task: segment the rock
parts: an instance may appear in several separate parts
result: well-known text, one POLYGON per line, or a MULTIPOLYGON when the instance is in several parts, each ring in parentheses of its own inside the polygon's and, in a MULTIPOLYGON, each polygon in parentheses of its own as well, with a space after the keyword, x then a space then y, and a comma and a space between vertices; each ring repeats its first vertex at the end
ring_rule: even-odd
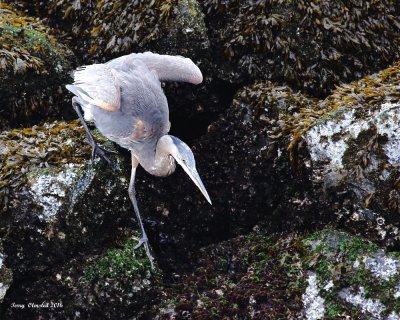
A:
POLYGON ((142 199, 144 216, 154 221, 155 243, 160 244, 160 253, 168 253, 167 259, 174 260, 169 252, 174 252, 180 258, 192 248, 248 232, 258 223, 272 231, 316 227, 331 222, 390 247, 398 246, 399 232, 397 194, 398 132, 397 126, 398 82, 399 66, 395 65, 377 74, 339 88, 329 97, 321 101, 304 97, 283 86, 279 87, 268 82, 259 82, 238 92, 230 109, 209 127, 208 133, 198 140, 193 147, 199 172, 213 201, 213 206, 208 206, 187 177, 179 171, 163 181, 140 175, 137 186, 142 199))
POLYGON ((27 10, 31 13, 46 19, 48 24, 64 32, 69 37, 73 49, 85 64, 95 60, 103 62, 115 57, 134 52, 139 52, 149 50, 155 50, 159 53, 178 54, 188 56, 195 60, 200 57, 201 52, 207 52, 208 46, 207 30, 204 24, 203 14, 195 0, 186 0, 176 3, 157 0, 150 3, 142 1, 122 1, 116 4, 112 1, 103 1, 95 3, 88 1, 50 1, 46 2, 17 0, 11 2, 14 6, 27 10))
POLYGON ((184 318, 195 319, 226 318, 280 319, 299 318, 310 319, 343 318, 358 319, 362 318, 385 319, 398 319, 398 309, 400 259, 398 255, 385 252, 374 244, 361 237, 354 237, 348 234, 328 227, 321 231, 309 234, 288 233, 272 234, 261 231, 255 232, 204 248, 192 254, 190 260, 191 268, 182 270, 167 281, 163 290, 165 296, 164 301, 155 305, 150 314, 152 319, 165 319, 184 318))
MULTIPOLYGON (((304 266, 310 270, 308 278, 308 291, 314 285, 319 300, 323 302, 323 310, 318 311, 327 317, 343 317, 347 315, 353 318, 396 319, 400 317, 397 304, 400 264, 400 258, 397 254, 387 253, 372 243, 362 238, 351 236, 345 233, 330 229, 326 229, 307 238, 303 242, 308 249, 307 256, 304 266)), ((312 311, 309 304, 305 309, 306 314, 315 314, 317 310, 312 311)), ((308 317, 312 319, 319 319, 323 317, 308 317)))
MULTIPOLYGON (((8 269, 0 266, 1 300, 7 295, 3 303, 3 311, 5 319, 23 319, 41 317, 93 318, 103 315, 111 319, 124 314, 129 315, 146 307, 146 301, 150 303, 155 296, 155 279, 150 270, 150 264, 143 250, 132 251, 138 239, 135 229, 134 215, 127 192, 129 175, 125 168, 123 158, 113 156, 113 169, 104 161, 97 159, 93 163, 89 162, 90 148, 84 141, 85 133, 77 121, 47 123, 41 126, 4 132, 0 135, 1 173, 1 212, 0 230, 8 269), (13 286, 9 289, 11 278, 11 269, 14 276, 13 286)), ((104 139, 96 133, 96 139, 104 143, 104 139)), ((107 148, 113 148, 110 143, 107 148)))
POLYGON ((92 250, 118 237, 117 229, 124 225, 129 225, 134 217, 127 191, 128 182, 123 160, 115 156, 113 169, 98 159, 93 164, 87 160, 90 155, 90 147, 83 142, 84 130, 75 121, 70 123, 62 122, 47 123, 41 126, 4 132, 0 135, 1 145, 0 149, 1 159, 0 173, 1 177, 1 214, 0 227, 7 265, 13 270, 16 281, 28 274, 44 272, 48 269, 85 250, 92 250))
POLYGON ((72 52, 56 41, 54 37, 48 34, 48 30, 41 22, 15 11, 8 5, 0 4, 0 40, 2 47, 0 61, 0 76, 2 80, 0 86, 0 103, 2 107, 0 113, 0 128, 14 127, 24 125, 32 125, 45 119, 71 115, 71 108, 65 107, 69 98, 63 85, 69 81, 69 74, 74 58, 72 52))
POLYGON ((51 266, 49 271, 41 275, 33 281, 26 280, 19 283, 20 288, 15 288, 9 294, 4 304, 8 307, 4 315, 4 319, 25 319, 35 318, 58 319, 62 318, 75 319, 92 319, 96 318, 109 319, 120 319, 142 313, 152 305, 157 296, 158 280, 150 270, 150 262, 142 250, 133 251, 137 241, 130 239, 133 235, 138 236, 130 230, 119 230, 119 234, 127 238, 119 243, 118 247, 110 248, 100 255, 87 254, 83 256, 76 256, 62 264, 51 266), (15 305, 25 306, 25 308, 9 308, 13 301, 15 305), (29 292, 29 294, 20 294, 24 292, 29 292))
POLYGON ((360 78, 364 75, 381 70, 399 59, 398 40, 393 30, 400 30, 397 1, 384 1, 377 4, 373 1, 357 1, 349 3, 326 1, 315 2, 308 0, 290 2, 286 1, 262 1, 250 2, 233 0, 229 1, 199 1, 205 14, 205 20, 213 54, 213 61, 217 63, 220 77, 228 81, 241 83, 263 79, 283 82, 316 96, 326 96, 338 84, 360 78), (372 13, 370 7, 375 7, 372 13))
POLYGON ((5 257, 2 246, 0 246, 0 313, 1 311, 1 304, 6 294, 12 283, 12 273, 11 269, 7 268, 5 264, 4 263, 5 257))
POLYGON ((129 222, 129 216, 133 216, 127 192, 127 176, 120 158, 114 160, 114 171, 98 158, 93 165, 87 160, 90 155, 90 147, 82 141, 86 134, 76 121, 71 123, 60 122, 48 123, 44 125, 26 129, 17 129, 1 134, 1 175, 2 212, 1 227, 4 247, 8 264, 13 270, 16 276, 21 276, 27 273, 44 271, 51 265, 55 265, 76 254, 82 249, 87 250, 113 238, 111 230, 117 228, 119 224, 129 222))
POLYGON ((387 69, 349 85, 343 85, 316 107, 302 109, 291 117, 281 118, 285 123, 283 127, 274 129, 276 134, 286 132, 286 138, 291 135, 289 149, 293 161, 311 169, 310 179, 315 201, 324 202, 335 217, 329 217, 342 225, 373 240, 389 246, 398 246, 399 235, 397 182, 398 178, 397 165, 399 158, 398 152, 400 137, 398 128, 399 96, 398 90, 399 74, 399 65, 397 64, 387 69))

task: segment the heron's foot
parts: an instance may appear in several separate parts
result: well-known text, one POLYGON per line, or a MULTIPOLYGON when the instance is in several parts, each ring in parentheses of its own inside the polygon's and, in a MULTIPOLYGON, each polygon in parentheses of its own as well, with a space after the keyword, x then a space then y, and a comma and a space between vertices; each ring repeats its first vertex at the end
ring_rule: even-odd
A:
POLYGON ((105 148, 100 147, 97 143, 93 143, 92 145, 92 149, 91 160, 93 161, 96 155, 97 155, 105 160, 108 164, 112 165, 111 161, 106 155, 106 153, 117 154, 117 152, 105 149, 105 148))
POLYGON ((142 246, 144 246, 145 251, 148 258, 150 262, 151 268, 153 271, 154 269, 154 258, 151 254, 150 252, 150 248, 148 243, 148 239, 147 236, 142 236, 139 241, 137 245, 134 248, 134 250, 136 250, 142 246))

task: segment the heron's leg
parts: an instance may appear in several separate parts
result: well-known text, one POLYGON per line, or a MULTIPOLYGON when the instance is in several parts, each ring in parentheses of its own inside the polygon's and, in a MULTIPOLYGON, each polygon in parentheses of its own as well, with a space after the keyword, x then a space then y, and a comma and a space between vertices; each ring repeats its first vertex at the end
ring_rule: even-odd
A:
POLYGON ((154 259, 150 252, 150 249, 148 243, 148 239, 146 234, 138 207, 136 197, 136 193, 134 183, 135 183, 135 179, 136 169, 139 163, 135 156, 132 153, 132 169, 130 182, 128 192, 129 192, 129 196, 132 202, 136 216, 142 235, 142 236, 135 248, 136 249, 142 246, 143 245, 145 249, 146 254, 149 259, 151 265, 151 269, 154 270, 154 265, 153 261, 154 259))
POLYGON ((112 153, 116 153, 115 152, 106 150, 97 145, 97 144, 94 139, 84 119, 80 109, 80 105, 78 101, 77 97, 73 97, 72 100, 72 105, 78 116, 86 132, 87 136, 87 137, 92 148, 92 153, 91 158, 93 162, 93 160, 95 155, 97 154, 105 160, 111 165, 111 161, 109 159, 105 154, 105 150, 112 153))

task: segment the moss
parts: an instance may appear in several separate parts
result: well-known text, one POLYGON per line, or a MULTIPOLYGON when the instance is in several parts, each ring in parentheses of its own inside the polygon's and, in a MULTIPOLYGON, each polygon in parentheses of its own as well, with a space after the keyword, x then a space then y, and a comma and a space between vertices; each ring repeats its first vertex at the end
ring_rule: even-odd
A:
POLYGON ((87 266, 84 271, 84 278, 90 282, 95 280, 98 281, 109 279, 115 280, 122 279, 129 280, 129 279, 133 280, 139 276, 137 275, 146 275, 150 269, 150 263, 148 258, 147 258, 143 247, 135 251, 134 249, 138 241, 129 240, 125 242, 122 248, 117 248, 109 249, 106 254, 98 259, 93 263, 87 266))

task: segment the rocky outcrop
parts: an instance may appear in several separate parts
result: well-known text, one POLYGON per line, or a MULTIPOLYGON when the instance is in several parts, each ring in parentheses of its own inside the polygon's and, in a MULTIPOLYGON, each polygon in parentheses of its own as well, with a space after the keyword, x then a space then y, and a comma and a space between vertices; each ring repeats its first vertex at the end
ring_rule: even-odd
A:
POLYGON ((32 125, 48 118, 65 116, 71 113, 64 107, 69 99, 63 85, 69 81, 69 73, 72 67, 73 55, 66 47, 57 42, 55 38, 48 33, 48 29, 40 22, 15 11, 11 7, 0 3, 0 40, 1 44, 0 57, 0 102, 1 106, 0 113, 0 129, 24 125, 32 125))
MULTIPOLYGON (((137 294, 150 291, 149 286, 152 280, 149 269, 149 263, 140 250, 134 255, 133 248, 135 241, 129 239, 135 234, 124 232, 125 229, 134 230, 133 212, 127 192, 128 182, 123 160, 114 156, 112 169, 98 159, 93 162, 89 161, 90 149, 84 142, 85 131, 75 122, 53 122, 27 129, 16 129, 0 134, 1 209, 0 234, 3 246, 0 271, 2 287, 2 292, 8 292, 3 305, 7 306, 5 313, 10 318, 17 319, 46 314, 46 307, 20 309, 11 305, 40 304, 44 301, 57 303, 61 300, 65 308, 77 311, 76 307, 79 303, 86 304, 84 311, 90 315, 93 305, 102 304, 104 283, 110 276, 110 281, 128 264, 125 281, 114 280, 121 288, 112 287, 115 295, 127 293, 122 288, 129 287, 134 295, 130 301, 138 300, 137 294), (127 242, 129 246, 120 252, 116 250, 106 253, 106 247, 112 243, 127 242), (78 272, 73 272, 76 268, 80 268, 79 278, 86 274, 86 283, 73 276, 78 272), (69 295, 76 298, 75 307, 71 307, 66 300, 69 295), (3 257, 7 267, 13 271, 13 281, 10 288, 10 271, 3 266, 3 257), (89 291, 98 282, 102 289, 89 291), (137 289, 131 287, 129 279, 136 283, 137 289), (83 295, 85 291, 89 296, 83 295)), ((55 306, 52 310, 57 313, 62 308, 55 306)))
POLYGON ((62 31, 70 38, 71 46, 83 62, 93 62, 93 58, 104 62, 114 57, 129 53, 150 50, 155 50, 160 53, 185 55, 197 60, 208 47, 207 31, 204 22, 204 17, 197 2, 193 0, 186 0, 175 3, 171 1, 154 1, 150 3, 143 1, 121 1, 117 3, 110 1, 46 1, 12 1, 13 5, 19 8, 28 10, 31 14, 45 18, 48 24, 62 31))
POLYGON ((170 285, 166 286, 163 291, 165 295, 164 301, 154 306, 151 313, 152 319, 172 319, 176 318, 203 319, 221 318, 286 319, 296 318, 309 319, 347 318, 354 319, 399 319, 398 308, 400 261, 399 255, 382 251, 374 244, 361 237, 355 237, 335 229, 329 228, 316 233, 306 234, 291 233, 273 234, 258 231, 204 248, 191 256, 190 263, 193 269, 176 274, 170 285))
POLYGON ((399 237, 397 187, 398 174, 397 170, 399 141, 398 120, 398 112, 399 96, 398 92, 399 72, 399 65, 397 64, 379 73, 368 77, 362 80, 339 88, 316 108, 304 108, 291 117, 282 118, 283 127, 274 129, 277 135, 279 131, 289 137, 289 152, 296 163, 311 167, 310 181, 312 181, 313 189, 319 200, 326 202, 336 217, 337 222, 363 235, 368 234, 368 238, 383 243, 387 246, 397 246, 399 237))
POLYGON ((92 319, 96 318, 109 319, 120 319, 142 314, 154 303, 159 295, 158 287, 159 281, 158 277, 151 273, 149 261, 143 251, 139 250, 134 251, 134 247, 137 243, 138 235, 130 229, 119 228, 116 232, 121 239, 111 248, 105 248, 101 254, 92 254, 76 255, 72 258, 53 266, 36 277, 18 281, 15 286, 11 288, 4 303, 8 307, 4 314, 5 319, 49 318, 56 319, 92 319))
POLYGON ((399 23, 397 2, 392 0, 378 2, 370 1, 337 2, 304 0, 298 1, 222 1, 209 0, 199 2, 206 14, 206 22, 214 60, 219 64, 220 76, 228 80, 243 83, 243 79, 266 79, 284 82, 314 95, 325 96, 338 84, 360 78, 364 75, 380 70, 399 59, 399 43, 396 34, 399 30, 399 23))

